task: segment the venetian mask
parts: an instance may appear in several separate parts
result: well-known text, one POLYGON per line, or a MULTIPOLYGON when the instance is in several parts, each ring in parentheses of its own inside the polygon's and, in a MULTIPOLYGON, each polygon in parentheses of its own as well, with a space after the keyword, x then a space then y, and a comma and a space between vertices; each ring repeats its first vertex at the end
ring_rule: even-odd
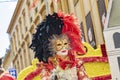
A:
POLYGON ((68 50, 70 49, 70 44, 69 40, 67 36, 62 34, 63 35, 53 35, 53 36, 50 40, 50 45, 49 46, 52 52, 57 54, 58 55, 62 55, 63 56, 68 54, 68 50))

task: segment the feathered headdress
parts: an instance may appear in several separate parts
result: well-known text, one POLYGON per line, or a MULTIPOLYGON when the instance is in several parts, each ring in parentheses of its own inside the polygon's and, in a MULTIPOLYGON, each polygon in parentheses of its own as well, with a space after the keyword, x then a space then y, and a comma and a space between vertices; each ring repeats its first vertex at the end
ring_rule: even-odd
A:
POLYGON ((37 29, 36 33, 33 34, 33 37, 32 42, 30 46, 30 47, 34 52, 35 50, 35 58, 36 56, 39 60, 40 61, 48 62, 47 61, 50 56, 52 56, 52 54, 50 54, 50 51, 48 45, 50 43, 49 38, 54 35, 57 35, 66 34, 70 40, 70 45, 71 49, 77 52, 79 52, 79 54, 84 54, 85 52, 84 53, 84 48, 82 44, 81 38, 81 34, 80 27, 77 17, 76 19, 73 14, 68 15, 68 14, 65 15, 64 13, 60 12, 56 13, 53 13, 51 16, 50 13, 47 17, 46 15, 46 19, 45 19, 38 25, 36 31, 37 29))

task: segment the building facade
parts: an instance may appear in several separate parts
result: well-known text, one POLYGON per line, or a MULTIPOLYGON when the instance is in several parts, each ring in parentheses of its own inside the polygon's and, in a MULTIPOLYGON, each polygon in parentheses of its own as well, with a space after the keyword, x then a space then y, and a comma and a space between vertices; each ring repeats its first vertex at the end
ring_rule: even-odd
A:
POLYGON ((106 25, 104 31, 105 42, 108 56, 111 70, 112 78, 114 80, 120 80, 120 8, 119 4, 120 0, 110 0, 107 18, 106 25))
POLYGON ((14 68, 16 68, 18 74, 22 69, 23 69, 31 64, 31 62, 34 57, 34 53, 29 47, 31 43, 32 37, 32 35, 35 31, 36 26, 41 22, 48 13, 58 12, 60 10, 64 12, 65 13, 74 13, 75 15, 78 19, 81 26, 80 28, 82 31, 82 40, 89 43, 92 47, 96 48, 98 46, 96 45, 104 44, 103 32, 104 26, 104 19, 106 16, 106 14, 108 7, 109 0, 18 0, 18 2, 15 10, 11 21, 7 31, 8 32, 10 36, 11 50, 11 54, 13 54, 12 58, 13 58, 12 60, 14 68))
POLYGON ((6 53, 4 59, 3 57, 2 67, 6 70, 10 70, 8 69, 13 67, 12 64, 11 60, 12 58, 12 54, 11 54, 9 49, 5 51, 7 52, 6 53))

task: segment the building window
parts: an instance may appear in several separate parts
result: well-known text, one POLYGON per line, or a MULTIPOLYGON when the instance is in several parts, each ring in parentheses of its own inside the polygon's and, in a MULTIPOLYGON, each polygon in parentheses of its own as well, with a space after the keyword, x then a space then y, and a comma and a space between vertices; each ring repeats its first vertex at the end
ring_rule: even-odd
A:
POLYGON ((25 29, 27 33, 27 25, 25 28, 25 29))
POLYGON ((119 69, 120 71, 120 57, 117 57, 119 69))
POLYGON ((104 0, 98 0, 97 5, 98 3, 98 7, 100 19, 102 30, 104 29, 105 19, 106 15, 107 11, 106 13, 106 8, 104 0))
POLYGON ((13 34, 14 41, 13 46, 14 44, 14 50, 17 51, 16 45, 17 47, 16 43, 17 41, 16 40, 15 31, 13 34))
POLYGON ((19 20, 20 33, 21 32, 20 34, 22 40, 23 38, 23 33, 22 22, 21 18, 19 20))
POLYGON ((26 15, 25 8, 22 13, 23 15, 23 32, 25 33, 26 21, 26 15))
POLYGON ((93 25, 90 13, 90 11, 86 17, 87 32, 88 40, 88 41, 93 48, 97 48, 96 47, 95 35, 94 32, 93 25))
POLYGON ((77 4, 79 0, 74 0, 74 6, 76 6, 76 4, 77 4))
POLYGON ((20 70, 19 61, 17 61, 17 67, 19 73, 20 70))
POLYGON ((30 51, 29 46, 30 46, 29 42, 27 42, 28 54, 29 60, 29 64, 30 64, 32 60, 30 51))
POLYGON ((30 17, 30 22, 32 22, 32 17, 30 17))
POLYGON ((119 32, 115 32, 113 35, 113 37, 115 48, 120 48, 120 33, 119 32))
POLYGON ((21 71, 23 68, 23 63, 22 59, 23 61, 22 54, 20 51, 20 60, 21 64, 20 62, 21 66, 21 71))
POLYGON ((22 40, 23 38, 23 33, 22 35, 22 40))
POLYGON ((27 65, 27 58, 26 53, 27 55, 25 45, 23 46, 24 50, 23 48, 24 56, 24 62, 26 68, 27 65))
POLYGON ((19 37, 20 39, 19 34, 19 30, 17 25, 16 28, 16 34, 18 43, 17 43, 19 47, 19 42, 20 41, 19 37))
POLYGON ((20 46, 20 41, 18 43, 20 46))
POLYGON ((27 6, 27 12, 29 12, 25 14, 29 14, 28 15, 27 19, 30 24, 30 4, 29 0, 27 0, 26 4, 27 6))
POLYGON ((83 22, 82 23, 81 21, 80 26, 82 37, 82 41, 86 42, 85 41, 85 37, 84 33, 85 35, 84 31, 83 22))
POLYGON ((35 13, 39 12, 38 11, 38 7, 35 8, 35 13))
POLYGON ((41 4, 43 1, 45 0, 41 0, 41 4))
POLYGON ((0 68, 2 64, 2 58, 0 58, 0 68))

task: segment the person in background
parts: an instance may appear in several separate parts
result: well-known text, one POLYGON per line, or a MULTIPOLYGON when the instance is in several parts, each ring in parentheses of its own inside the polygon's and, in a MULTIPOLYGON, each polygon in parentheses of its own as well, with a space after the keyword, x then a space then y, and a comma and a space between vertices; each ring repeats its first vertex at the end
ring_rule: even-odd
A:
POLYGON ((6 71, 2 68, 0 68, 0 80, 16 80, 13 76, 9 74, 10 73, 6 71))

